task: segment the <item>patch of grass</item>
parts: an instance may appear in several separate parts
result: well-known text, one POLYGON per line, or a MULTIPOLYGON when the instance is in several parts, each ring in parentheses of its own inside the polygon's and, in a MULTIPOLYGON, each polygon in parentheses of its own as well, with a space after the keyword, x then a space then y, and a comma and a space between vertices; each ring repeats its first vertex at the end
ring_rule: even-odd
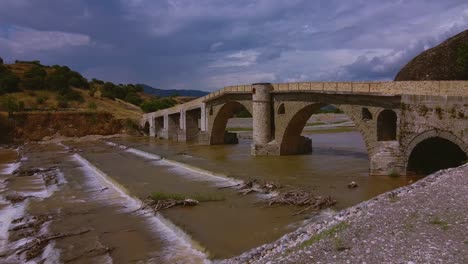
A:
POLYGON ((338 251, 343 251, 348 250, 351 248, 345 244, 342 239, 338 238, 335 238, 333 242, 335 250, 338 251))
POLYGON ((349 227, 349 224, 345 222, 342 222, 338 224, 313 236, 309 239, 303 242, 299 247, 302 248, 312 245, 317 242, 318 242, 323 239, 333 237, 333 236, 349 227))
POLYGON ((400 176, 400 174, 396 171, 394 170, 393 169, 389 175, 391 177, 395 177, 395 178, 400 176))
POLYGON ((444 221, 437 217, 435 217, 428 223, 435 225, 440 226, 441 229, 445 231, 446 229, 447 231, 449 227, 448 222, 444 221))

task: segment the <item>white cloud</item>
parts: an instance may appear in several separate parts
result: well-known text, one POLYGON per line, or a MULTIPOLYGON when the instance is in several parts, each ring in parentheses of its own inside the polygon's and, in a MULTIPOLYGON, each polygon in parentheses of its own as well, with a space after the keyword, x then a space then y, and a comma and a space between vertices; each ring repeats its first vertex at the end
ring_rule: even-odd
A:
POLYGON ((219 41, 217 42, 216 42, 210 45, 210 51, 214 51, 219 49, 219 48, 223 46, 224 43, 219 41))
POLYGON ((212 64, 209 66, 213 68, 238 67, 245 67, 250 66, 256 63, 257 59, 260 54, 260 52, 252 50, 242 50, 237 52, 229 54, 226 56, 216 61, 212 64))
POLYGON ((91 38, 87 35, 55 31, 43 31, 35 30, 30 28, 14 26, 6 26, 0 29, 0 45, 3 49, 8 50, 15 54, 33 53, 34 52, 60 49, 69 46, 83 46, 91 44, 91 38))

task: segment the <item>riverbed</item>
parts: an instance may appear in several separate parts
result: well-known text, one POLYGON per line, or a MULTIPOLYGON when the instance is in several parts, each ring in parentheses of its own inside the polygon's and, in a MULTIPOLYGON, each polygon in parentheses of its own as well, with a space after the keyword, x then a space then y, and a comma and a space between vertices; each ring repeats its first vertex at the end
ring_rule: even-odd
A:
MULTIPOLYGON (((94 261, 110 260, 116 263, 126 263, 137 260, 146 263, 203 263, 211 260, 230 258, 250 249, 273 241, 307 223, 312 222, 385 192, 405 185, 418 178, 375 176, 368 175, 369 163, 364 144, 358 132, 346 132, 329 134, 312 134, 314 152, 308 155, 273 157, 254 157, 250 155, 250 140, 242 140, 236 145, 204 146, 182 144, 141 137, 131 137, 79 142, 65 142, 57 144, 34 144, 25 146, 19 151, 22 156, 21 169, 55 167, 58 175, 63 178, 47 195, 37 196, 15 205, 10 205, 6 202, 4 208, 24 206, 24 215, 50 214, 52 220, 47 222, 47 233, 67 232, 81 228, 93 230, 83 235, 57 240, 51 252, 59 252, 59 260, 94 261), (281 190, 306 190, 325 197, 330 196, 338 202, 335 206, 324 211, 296 214, 302 208, 293 206, 267 206, 268 195, 259 194, 239 195, 235 189, 222 187, 235 185, 248 180, 271 182, 282 186, 281 190), (189 196, 203 195, 218 198, 194 207, 186 208, 179 207, 166 210, 156 215, 137 211, 141 206, 140 201, 154 192, 179 193, 189 196), (346 186, 353 180, 359 186, 352 190, 346 186)), ((19 159, 15 151, 6 151, 11 154, 0 154, 4 180, 9 179, 2 194, 9 192, 35 193, 50 189, 38 175, 31 176, 28 183, 22 183, 12 173, 19 159)), ((5 253, 11 251, 15 241, 8 241, 10 248, 4 248, 5 253)), ((4 210, 0 212, 3 219, 12 211, 4 210)), ((2 220, 2 226, 11 225, 7 220, 2 220)), ((11 217, 10 222, 20 215, 11 217)))

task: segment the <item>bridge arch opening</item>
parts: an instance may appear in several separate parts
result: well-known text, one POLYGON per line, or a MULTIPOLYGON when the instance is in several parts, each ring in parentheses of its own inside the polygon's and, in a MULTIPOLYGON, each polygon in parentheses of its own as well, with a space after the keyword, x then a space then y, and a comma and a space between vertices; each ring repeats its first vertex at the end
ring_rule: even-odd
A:
POLYGON ((397 130, 397 115, 394 111, 387 109, 385 109, 379 114, 377 122, 377 135, 378 141, 392 141, 396 140, 397 130))
MULTIPOLYGON (((355 123, 350 114, 345 113, 335 106, 322 103, 312 103, 302 108, 296 112, 288 122, 282 136, 281 135, 280 155, 287 155, 304 154, 312 152, 312 141, 317 139, 321 141, 335 133, 344 132, 350 132, 354 131, 355 123)), ((361 147, 365 148, 366 153, 362 153, 362 156, 367 155, 368 148, 361 135, 351 135, 357 138, 352 141, 361 147)), ((339 143, 325 146, 324 148, 335 150, 341 148, 340 143, 347 144, 347 138, 339 143)), ((350 146, 343 145, 343 149, 350 146)))
POLYGON ((212 126, 211 133, 210 144, 237 144, 238 142, 237 134, 245 130, 249 130, 247 126, 251 126, 252 120, 251 118, 252 116, 249 110, 242 104, 236 101, 229 101, 222 106, 217 113, 212 126))
POLYGON ((279 107, 277 113, 280 115, 285 114, 285 107, 283 102, 279 107))
POLYGON ((148 121, 146 122, 145 123, 143 127, 143 132, 146 134, 144 135, 149 135, 150 133, 150 125, 148 121))
POLYGON ((369 121, 367 120, 372 120, 373 118, 372 114, 369 110, 369 109, 365 107, 363 108, 362 109, 361 115, 362 119, 362 120, 369 121))
POLYGON ((440 137, 432 137, 422 141, 414 147, 409 157, 408 162, 407 170, 409 174, 428 175, 442 169, 445 169, 459 166, 466 162, 468 158, 466 153, 455 143, 450 140, 440 137))

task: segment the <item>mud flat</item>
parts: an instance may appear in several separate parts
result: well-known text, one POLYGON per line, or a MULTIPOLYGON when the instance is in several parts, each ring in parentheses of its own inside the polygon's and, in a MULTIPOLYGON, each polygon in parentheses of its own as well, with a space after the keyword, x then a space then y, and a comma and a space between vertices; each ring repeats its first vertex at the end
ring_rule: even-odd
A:
POLYGON ((284 236, 275 243, 267 244, 247 252, 238 257, 221 262, 224 263, 468 263, 468 164, 461 167, 439 171, 409 186, 404 187, 382 194, 377 197, 344 210, 331 217, 320 222, 310 224, 284 236))
POLYGON ((50 144, 27 144, 20 149, 21 163, 15 171, 3 169, 0 176, 3 185, 0 194, 0 263, 147 263, 204 263, 206 259, 203 253, 198 250, 179 233, 177 229, 160 216, 140 210, 141 204, 107 179, 99 170, 64 145, 50 144))

